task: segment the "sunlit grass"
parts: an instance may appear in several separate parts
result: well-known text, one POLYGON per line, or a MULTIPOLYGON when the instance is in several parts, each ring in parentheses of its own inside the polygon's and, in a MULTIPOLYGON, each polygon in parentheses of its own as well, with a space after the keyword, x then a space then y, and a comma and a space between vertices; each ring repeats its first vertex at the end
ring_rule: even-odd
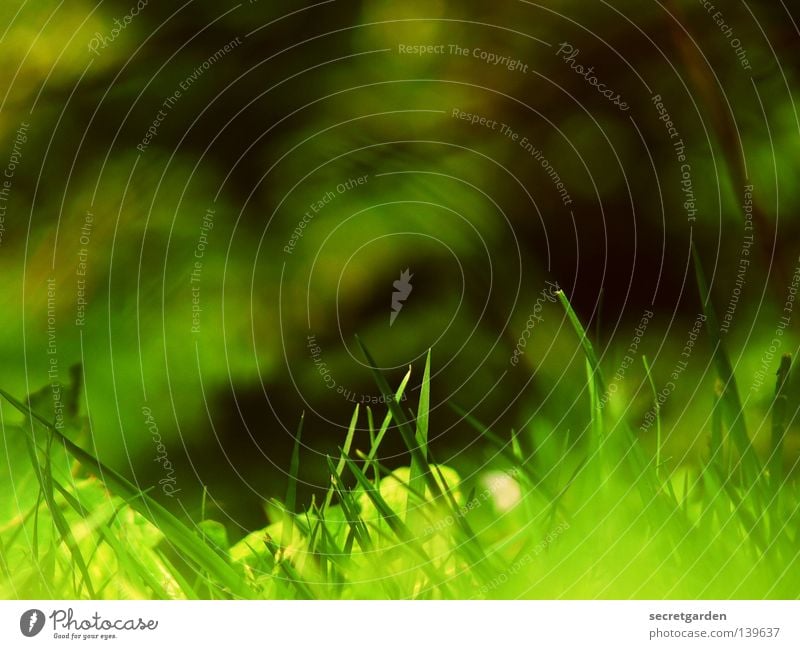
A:
MULTIPOLYGON (((546 456, 522 443, 517 435, 492 431, 464 410, 463 425, 474 427, 495 450, 495 467, 475 480, 464 480, 454 468, 437 463, 428 445, 431 357, 423 369, 417 412, 413 420, 400 406, 411 373, 392 391, 367 348, 362 348, 380 391, 388 398, 388 411, 377 427, 372 410, 355 410, 338 456, 327 460, 331 483, 321 502, 297 503, 302 421, 298 427, 285 500, 266 504, 272 524, 231 545, 218 521, 182 521, 6 392, 0 394, 28 418, 22 427, 4 426, 7 449, 10 438, 25 439, 33 482, 17 487, 39 495, 12 520, 0 521, 0 596, 11 598, 633 598, 794 598, 800 595, 800 522, 796 481, 782 474, 783 439, 789 418, 784 387, 789 375, 789 359, 783 361, 774 409, 771 457, 761 460, 750 443, 730 362, 713 327, 713 315, 699 264, 698 281, 707 313, 719 378, 716 403, 709 394, 708 453, 701 464, 668 472, 661 458, 660 434, 656 454, 649 455, 625 421, 612 421, 600 401, 608 387, 589 337, 563 293, 558 295, 587 360, 586 406, 592 415, 588 442, 581 452, 566 445, 546 456), (379 464, 381 441, 395 432, 403 438, 410 456, 410 467, 391 470, 379 464), (355 429, 367 423, 371 447, 365 452, 352 448, 355 429)), ((649 365, 644 368, 654 391, 649 365)))

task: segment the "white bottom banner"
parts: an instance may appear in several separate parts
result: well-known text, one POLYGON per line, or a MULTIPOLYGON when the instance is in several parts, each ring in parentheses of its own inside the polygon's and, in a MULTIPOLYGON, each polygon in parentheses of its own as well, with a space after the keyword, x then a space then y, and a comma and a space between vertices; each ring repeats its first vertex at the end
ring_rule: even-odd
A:
POLYGON ((0 603, 0 648, 97 646, 153 648, 170 647, 270 646, 333 649, 367 646, 383 649, 402 649, 436 647, 477 648, 497 647, 605 647, 684 646, 800 648, 800 603, 793 601, 447 601, 436 602, 338 601, 316 602, 230 601, 168 602, 142 601, 4 601, 0 603))

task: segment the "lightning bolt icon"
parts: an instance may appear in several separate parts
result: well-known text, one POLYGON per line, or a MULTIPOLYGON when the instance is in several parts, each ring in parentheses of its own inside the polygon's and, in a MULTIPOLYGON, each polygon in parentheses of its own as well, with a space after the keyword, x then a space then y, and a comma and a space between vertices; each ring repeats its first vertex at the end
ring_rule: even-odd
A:
POLYGON ((392 295, 392 311, 390 315, 390 326, 392 326, 399 313, 403 309, 403 304, 408 298, 413 288, 410 281, 413 276, 410 272, 410 269, 407 269, 401 273, 400 279, 392 283, 395 290, 392 295))
POLYGON ((35 625, 38 620, 38 615, 35 611, 31 613, 29 620, 29 633, 33 629, 35 625))

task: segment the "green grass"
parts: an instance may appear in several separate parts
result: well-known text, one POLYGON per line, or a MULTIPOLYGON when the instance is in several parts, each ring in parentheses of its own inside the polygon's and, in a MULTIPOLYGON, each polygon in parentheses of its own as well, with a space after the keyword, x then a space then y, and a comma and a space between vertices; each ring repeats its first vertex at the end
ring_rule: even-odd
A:
MULTIPOLYGON (((670 470, 661 456, 661 421, 657 406, 658 436, 656 452, 651 456, 625 421, 613 421, 600 402, 608 387, 591 341, 563 292, 560 299, 586 359, 585 401, 590 423, 585 446, 570 448, 565 440, 548 456, 527 448, 522 434, 491 431, 470 414, 463 417, 496 451, 491 481, 462 479, 454 468, 437 463, 428 446, 431 402, 430 353, 422 372, 417 413, 411 420, 400 406, 411 373, 392 391, 370 353, 361 345, 376 382, 390 403, 378 428, 373 413, 356 408, 336 460, 326 459, 331 482, 323 500, 299 506, 297 496, 302 418, 298 427, 285 501, 270 503, 271 523, 231 545, 219 522, 181 520, 8 393, 0 394, 27 418, 21 427, 2 423, 7 457, 14 448, 27 448, 28 472, 15 471, 15 495, 0 519, 0 596, 7 598, 520 598, 796 598, 800 593, 800 523, 797 482, 782 473, 785 434, 789 421, 786 387, 791 369, 788 357, 782 362, 773 410, 771 456, 762 462, 749 440, 731 364, 718 337, 711 333, 719 379, 715 395, 709 395, 709 429, 707 433, 709 454, 699 466, 670 470), (380 465, 379 447, 386 435, 400 434, 407 447, 410 466, 393 471, 380 465), (360 424, 369 429, 370 449, 353 449, 354 433, 360 424)), ((710 323, 713 319, 699 263, 698 281, 710 323)), ((644 360, 646 380, 656 395, 650 365, 644 360)))

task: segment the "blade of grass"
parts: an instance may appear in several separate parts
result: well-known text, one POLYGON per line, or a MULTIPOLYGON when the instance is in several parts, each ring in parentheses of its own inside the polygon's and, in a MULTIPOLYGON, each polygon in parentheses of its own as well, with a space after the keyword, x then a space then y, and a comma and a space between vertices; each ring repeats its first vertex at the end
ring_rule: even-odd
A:
POLYGON ((164 552, 156 551, 157 558, 164 566, 170 576, 176 583, 183 595, 187 599, 194 600, 201 599, 199 595, 181 572, 167 556, 165 556, 164 552))
POLYGON ((313 600, 317 599, 309 584, 305 582, 289 559, 283 558, 278 559, 281 550, 272 539, 266 536, 264 542, 268 549, 276 558, 278 566, 283 573, 287 580, 295 589, 301 599, 308 600, 313 600))
POLYGON ((642 355, 642 360, 645 371, 646 378, 651 388, 653 399, 653 407, 655 412, 657 436, 656 457, 656 475, 661 480, 662 452, 662 428, 660 410, 660 405, 658 399, 658 394, 652 374, 651 367, 648 362, 646 355, 642 355))
POLYGON ((188 528, 164 507, 115 471, 75 444, 52 425, 5 391, 0 388, 0 395, 18 410, 37 421, 48 430, 54 433, 59 442, 63 444, 68 452, 85 467, 97 473, 108 489, 130 503, 132 507, 163 532, 168 539, 200 568, 211 574, 228 589, 231 595, 241 597, 254 597, 254 593, 244 582, 241 576, 212 549, 206 545, 188 528))
MULTIPOLYGON (((410 497, 417 503, 422 504, 428 502, 428 498, 425 496, 424 491, 411 488, 408 482, 402 480, 393 473, 392 469, 384 465, 375 459, 373 462, 385 475, 385 479, 391 479, 396 481, 403 489, 407 491, 410 497)), ((363 452, 356 450, 355 453, 358 459, 365 462, 365 467, 368 458, 363 452)), ((379 484, 374 487, 379 490, 379 484)))
POLYGON ((780 367, 777 372, 775 395, 772 407, 771 454, 769 461, 769 474, 771 493, 768 524, 773 539, 778 537, 784 527, 783 515, 781 517, 784 477, 783 463, 784 457, 784 440, 787 428, 788 392, 789 377, 792 363, 790 355, 786 354, 782 356, 780 367))
POLYGON ((590 461, 590 465, 594 467, 596 471, 596 476, 593 482, 597 482, 602 480, 605 472, 605 465, 603 460, 604 452, 604 431, 602 413, 602 409, 599 404, 598 395, 598 382, 594 380, 594 376, 595 370, 587 358, 586 363, 587 386, 590 406, 591 443, 589 447, 590 461))
POLYGON ((518 463, 513 447, 513 441, 511 444, 498 436, 474 416, 468 413, 465 409, 454 403, 448 401, 448 406, 461 417, 468 424, 495 447, 497 451, 507 459, 511 464, 519 469, 518 474, 530 489, 540 489, 548 500, 553 500, 555 496, 543 480, 532 467, 529 459, 518 463))
POLYGON ((419 566, 426 574, 433 584, 440 588, 446 596, 449 596, 449 590, 445 584, 440 582, 432 567, 432 561, 421 545, 402 521, 399 515, 393 511, 383 498, 380 493, 366 477, 353 460, 346 458, 347 466, 359 484, 373 503, 383 519, 399 539, 408 545, 420 558, 422 562, 419 566))
POLYGON ((770 479, 773 492, 778 493, 784 480, 783 471, 784 440, 786 432, 786 422, 788 406, 787 388, 791 365, 791 357, 787 354, 782 357, 780 366, 777 373, 775 396, 772 406, 772 419, 770 469, 770 479))
MULTIPOLYGON (((440 482, 446 503, 449 507, 453 521, 456 525, 456 530, 461 533, 457 537, 457 551, 461 551, 467 560, 483 570, 483 562, 487 562, 485 554, 478 543, 476 535, 469 526, 463 515, 463 511, 456 502, 451 489, 437 463, 431 457, 431 467, 440 482), (472 544, 476 546, 474 552, 470 552, 472 544)), ((381 469, 396 480, 397 484, 409 494, 408 502, 418 505, 416 511, 420 514, 420 518, 428 525, 433 526, 435 522, 422 507, 430 501, 423 491, 414 488, 407 482, 392 474, 390 469, 380 466, 381 469)), ((473 495, 467 498, 467 502, 474 501, 474 486, 473 495)), ((360 459, 364 459, 363 454, 359 454, 360 459)), ((426 487, 421 485, 422 490, 426 487)))
MULTIPOLYGON (((48 439, 44 468, 39 461, 34 440, 29 435, 26 439, 30 459, 41 488, 43 496, 51 517, 61 539, 71 555, 75 566, 82 575, 83 582, 91 599, 96 598, 96 594, 83 556, 73 535, 71 528, 55 500, 54 494, 55 488, 50 463, 52 440, 52 434, 48 439)), ((31 428, 33 431, 33 421, 31 421, 31 428)))
POLYGON ((563 290, 558 290, 557 295, 573 328, 578 335, 580 343, 590 367, 592 380, 596 383, 599 394, 606 393, 605 384, 597 357, 592 344, 580 320, 571 305, 563 290))
POLYGON ((724 468, 723 430, 722 411, 723 385, 717 378, 714 389, 712 409, 711 428, 711 435, 709 455, 709 463, 724 468))
POLYGON ((458 545, 458 549, 464 553, 472 568, 484 576, 487 574, 487 570, 492 568, 484 551, 454 497, 451 489, 438 465, 435 462, 432 466, 436 472, 443 486, 443 491, 453 513, 457 528, 461 533, 462 538, 458 545))
MULTIPOLYGON (((713 355, 719 377, 723 384, 723 400, 726 405, 726 412, 728 420, 728 428, 741 457, 743 472, 747 484, 754 485, 763 471, 754 451, 746 428, 742 404, 733 368, 720 335, 720 331, 711 300, 710 293, 700 259, 696 247, 692 243, 692 252, 698 289, 705 318, 706 329, 712 344, 713 355)), ((759 495, 760 491, 756 489, 755 494, 759 495)))
MULTIPOLYGON (((377 434, 374 441, 371 445, 369 453, 369 461, 367 466, 371 465, 377 456, 379 447, 387 432, 392 419, 392 411, 389 407, 387 413, 377 434)), ((395 401, 399 403, 402 399, 404 393, 411 376, 411 368, 409 368, 395 394, 395 401)), ((373 468, 375 485, 377 485, 380 478, 377 465, 374 465, 373 468)))
MULTIPOLYGON (((574 330, 578 337, 585 356, 591 369, 591 375, 596 384, 596 394, 603 395, 607 393, 606 385, 597 356, 585 330, 563 290, 556 291, 556 293, 574 330)), ((658 483, 655 472, 650 469, 651 462, 648 462, 639 441, 625 422, 623 421, 619 423, 627 440, 628 449, 624 456, 632 455, 631 460, 637 479, 643 479, 648 492, 644 497, 646 501, 651 500, 658 492, 658 483)))
POLYGON ((305 412, 301 416, 298 426, 290 462, 290 469, 285 500, 283 522, 281 533, 281 547, 285 550, 291 543, 293 535, 293 523, 294 513, 296 509, 297 481, 299 470, 299 455, 305 412))
MULTIPOLYGON (((336 475, 340 480, 345 467, 344 454, 349 454, 356 429, 359 412, 359 404, 357 404, 353 414, 351 420, 346 437, 344 447, 344 453, 340 458, 335 469, 336 475)), ((323 506, 323 510, 327 510, 331 503, 334 492, 333 481, 329 488, 323 506)))
POLYGON ((511 447, 512 453, 517 462, 518 466, 524 463, 523 452, 519 440, 519 434, 513 427, 511 430, 511 447))
MULTIPOLYGON (((98 539, 107 544, 112 550, 128 578, 139 581, 151 589, 155 597, 164 600, 171 599, 159 580, 135 553, 129 552, 125 544, 120 542, 112 530, 112 526, 121 509, 117 506, 109 521, 102 525, 97 526, 98 539)), ((68 504, 83 518, 88 518, 91 512, 81 503, 80 499, 58 484, 57 489, 68 504)))
POLYGON ((358 336, 355 337, 368 363, 378 387, 385 399, 404 442, 412 458, 412 462, 416 462, 422 468, 424 480, 434 497, 442 497, 443 495, 440 488, 431 471, 427 460, 416 441, 415 434, 397 401, 393 400, 393 394, 385 378, 366 347, 358 336))
MULTIPOLYGON (((336 472, 336 469, 330 456, 326 456, 327 461, 332 481, 349 526, 355 539, 359 544, 364 552, 370 552, 372 549, 372 544, 364 522, 359 515, 359 507, 352 494, 345 489, 341 475, 336 472)), ((349 556, 348 544, 346 543, 346 552, 349 556)))
POLYGON ((315 514, 319 523, 319 540, 317 553, 320 558, 320 566, 323 568, 322 573, 329 583, 333 584, 338 588, 344 584, 344 575, 346 567, 343 560, 350 553, 346 553, 338 547, 328 527, 326 516, 324 511, 320 508, 316 507, 315 514), (328 571, 328 563, 332 568, 328 571))
MULTIPOLYGON (((427 354, 423 378, 421 385, 416 423, 415 440, 422 458, 427 462, 427 449, 429 424, 430 390, 431 353, 430 349, 427 354)), ((423 488, 425 468, 421 462, 412 456, 409 482, 411 487, 419 490, 423 488)))
POLYGON ((742 528, 758 547, 761 552, 766 552, 769 548, 765 538, 764 525, 759 523, 763 513, 757 517, 753 515, 749 509, 752 505, 743 501, 738 491, 731 483, 731 481, 726 479, 720 475, 718 479, 730 502, 730 506, 726 512, 726 516, 730 516, 731 510, 739 520, 742 526, 742 528))
POLYGON ((375 426, 373 413, 371 408, 368 406, 366 407, 367 415, 368 428, 369 434, 370 448, 374 447, 376 442, 376 437, 377 431, 375 426))

